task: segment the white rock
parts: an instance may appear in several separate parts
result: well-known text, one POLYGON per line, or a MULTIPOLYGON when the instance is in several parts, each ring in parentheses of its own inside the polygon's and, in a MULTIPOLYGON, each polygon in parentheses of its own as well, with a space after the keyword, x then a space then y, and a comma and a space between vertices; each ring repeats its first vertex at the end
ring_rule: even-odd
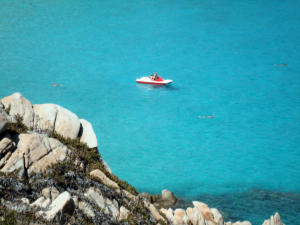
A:
POLYGON ((38 105, 34 105, 34 113, 35 115, 34 128, 38 130, 46 130, 50 132, 56 131, 59 134, 65 137, 69 137, 69 138, 73 139, 77 138, 79 133, 80 127, 80 123, 79 119, 76 114, 58 105, 54 104, 42 104, 38 105))
POLYGON ((205 223, 207 225, 216 225, 216 223, 215 222, 210 220, 206 220, 205 223))
POLYGON ((125 194, 126 197, 132 200, 136 200, 137 197, 126 190, 124 189, 122 189, 121 192, 125 194))
POLYGON ((27 198, 22 198, 20 199, 22 203, 29 205, 30 203, 29 199, 27 198))
POLYGON ((168 210, 163 208, 160 209, 160 210, 166 217, 170 223, 173 223, 174 217, 173 211, 170 207, 168 210))
POLYGON ((187 215, 186 214, 185 210, 181 209, 176 209, 174 212, 174 216, 173 221, 174 225, 183 225, 188 224, 188 222, 189 220, 187 215))
POLYGON ((206 225, 206 222, 202 214, 201 213, 196 207, 192 208, 188 207, 190 208, 187 208, 186 212, 188 217, 192 224, 201 225, 206 225))
POLYGON ((105 200, 102 195, 102 194, 97 191, 96 189, 91 187, 92 188, 89 188, 85 194, 86 197, 90 199, 90 200, 95 202, 99 207, 103 209, 104 207, 105 209, 105 200))
POLYGON ((48 137, 46 135, 36 134, 38 133, 34 133, 30 134, 23 134, 19 135, 19 142, 17 146, 17 150, 21 153, 25 155, 25 167, 28 168, 35 162, 39 160, 44 156, 48 154, 48 153, 51 149, 48 137))
POLYGON ((50 198, 50 188, 49 187, 42 189, 42 192, 41 193, 44 198, 50 198))
POLYGON ((82 134, 80 138, 80 142, 85 143, 86 143, 89 148, 94 148, 98 146, 97 139, 97 138, 94 131, 91 123, 84 119, 80 119, 80 120, 82 127, 82 134))
POLYGON ((3 167, 0 171, 6 173, 11 173, 17 171, 19 171, 18 174, 19 177, 23 177, 25 173, 25 167, 24 163, 23 154, 20 152, 16 150, 15 150, 8 159, 3 167))
POLYGON ((3 156, 1 160, 0 158, 0 168, 1 168, 5 165, 12 154, 12 152, 8 151, 10 152, 7 152, 4 156, 4 158, 3 156))
MULTIPOLYGON (((46 170, 49 165, 64 161, 69 153, 69 151, 66 146, 65 146, 58 141, 58 140, 51 138, 48 139, 48 140, 50 144, 50 149, 48 149, 48 151, 49 153, 38 160, 33 162, 33 164, 29 167, 28 172, 29 175, 33 174, 31 173, 34 172, 41 172, 46 170)), ((57 195, 54 197, 55 198, 57 195)))
POLYGON ((34 128, 37 130, 48 131, 53 132, 55 127, 55 123, 57 115, 58 109, 57 110, 57 105, 53 104, 35 104, 34 106, 33 104, 34 114, 34 128))
POLYGON ((8 151, 13 147, 13 143, 12 140, 8 139, 10 138, 5 137, 1 140, 0 141, 0 154, 4 154, 3 155, 7 153, 7 151, 8 151))
POLYGON ((162 190, 161 194, 162 200, 171 204, 174 204, 176 201, 176 199, 174 195, 171 191, 165 189, 163 190, 162 190))
POLYGON ((119 189, 119 187, 117 183, 109 179, 103 172, 98 169, 94 170, 90 172, 90 176, 91 176, 99 180, 104 184, 115 189, 119 189))
POLYGON ((46 208, 50 205, 51 201, 48 197, 41 205, 41 208, 46 208))
POLYGON ((232 224, 233 225, 250 225, 252 224, 248 221, 244 221, 240 222, 242 221, 238 221, 232 224))
POLYGON ((61 134, 66 137, 73 139, 77 138, 80 130, 80 123, 79 119, 76 114, 60 106, 58 106, 58 112, 55 124, 55 131, 60 134, 61 134))
POLYGON ((74 202, 75 206, 78 206, 79 202, 79 200, 78 196, 74 195, 73 194, 72 198, 74 202))
POLYGON ((277 211, 274 216, 270 216, 272 217, 268 220, 265 220, 263 224, 264 225, 284 225, 281 219, 279 214, 278 213, 277 211))
POLYGON ((47 167, 60 161, 64 160, 69 152, 66 146, 62 144, 57 140, 52 138, 48 138, 46 135, 34 133, 28 134, 19 134, 19 142, 16 149, 7 161, 5 165, 0 171, 8 173, 14 171, 18 169, 24 173, 24 168, 28 169, 28 175, 30 175, 34 172, 40 172, 44 171, 47 167))
POLYGON ((248 221, 244 221, 240 224, 243 225, 253 225, 248 221))
POLYGON ((111 214, 116 221, 119 217, 120 213, 118 203, 114 198, 112 202, 110 199, 106 199, 106 204, 111 214))
POLYGON ((49 221, 53 220, 53 219, 59 211, 61 214, 68 213, 68 214, 72 214, 75 208, 74 202, 73 201, 69 192, 65 191, 66 192, 61 193, 50 205, 48 210, 43 213, 45 213, 45 217, 44 218, 49 221))
POLYGON ((48 187, 43 189, 41 193, 47 200, 47 198, 53 201, 59 194, 59 192, 53 185, 52 187, 48 187))
POLYGON ((215 208, 212 208, 210 209, 213 215, 214 219, 215 222, 219 225, 223 225, 224 221, 223 222, 223 218, 219 211, 215 208))
POLYGON ((15 117, 17 114, 23 117, 23 123, 28 127, 32 127, 33 125, 34 116, 33 107, 30 101, 25 98, 19 93, 15 93, 11 95, 2 99, 1 101, 5 107, 6 108, 10 107, 10 111, 9 114, 11 117, 11 121, 15 122, 14 116, 15 117))
POLYGON ((52 201, 56 199, 59 195, 60 193, 55 187, 51 187, 51 199, 52 201))
POLYGON ((208 222, 209 221, 216 222, 214 221, 214 217, 210 209, 207 204, 201 202, 195 201, 192 202, 195 208, 199 210, 199 211, 203 216, 206 221, 207 224, 208 222))
POLYGON ((45 197, 41 196, 41 197, 37 199, 37 200, 30 204, 32 207, 40 207, 41 208, 46 199, 45 197))
POLYGON ((151 213, 153 217, 157 220, 162 220, 162 221, 166 222, 165 218, 162 217, 157 209, 154 205, 149 202, 147 201, 149 200, 145 200, 143 201, 145 206, 145 208, 146 206, 151 213))
POLYGON ((121 221, 122 220, 126 220, 128 218, 129 214, 130 213, 128 209, 122 206, 120 208, 120 215, 118 220, 121 221))
POLYGON ((115 200, 113 201, 109 200, 111 199, 104 198, 100 191, 97 189, 90 187, 85 194, 86 197, 95 202, 98 206, 99 207, 104 210, 104 213, 110 215, 116 220, 119 218, 119 214, 120 214, 118 206, 118 204, 115 200))

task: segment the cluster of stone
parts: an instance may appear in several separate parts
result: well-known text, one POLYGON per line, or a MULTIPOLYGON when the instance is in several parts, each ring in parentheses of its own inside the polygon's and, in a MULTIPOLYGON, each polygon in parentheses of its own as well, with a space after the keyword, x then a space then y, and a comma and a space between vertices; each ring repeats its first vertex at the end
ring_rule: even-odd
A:
MULTIPOLYGON (((171 225, 251 225, 251 222, 247 221, 242 221, 230 222, 232 221, 225 222, 222 215, 217 208, 209 208, 207 204, 197 201, 192 201, 193 207, 189 207, 185 209, 175 207, 180 200, 175 197, 173 193, 167 190, 162 190, 161 195, 151 195, 147 193, 141 193, 140 195, 149 200, 156 207, 160 209, 160 211, 165 217, 171 225)), ((284 225, 278 213, 277 213, 268 220, 264 221, 263 225, 284 225)))
POLYGON ((8 134, 0 141, 2 148, 0 153, 1 157, 0 166, 2 172, 9 173, 16 171, 22 176, 27 172, 29 176, 34 172, 41 172, 51 165, 65 160, 70 151, 61 143, 57 140, 48 136, 48 134, 54 131, 63 136, 72 139, 79 138, 81 142, 85 143, 91 148, 97 148, 97 139, 91 124, 87 121, 83 119, 79 119, 74 113, 60 106, 53 104, 46 104, 34 105, 19 93, 16 93, 12 95, 1 99, 0 114, 0 132, 3 132, 8 122, 16 122, 16 116, 20 116, 26 126, 31 128, 31 133, 21 134, 14 141, 8 134))
POLYGON ((29 128, 40 133, 51 132, 56 132, 64 137, 73 139, 80 138, 80 141, 87 144, 91 148, 97 147, 97 139, 92 126, 87 120, 83 119, 79 119, 77 115, 70 111, 58 105, 54 104, 33 104, 23 96, 19 93, 15 93, 11 95, 2 99, 0 108, 2 108, 1 113, 2 117, 7 120, 11 122, 15 122, 17 114, 23 118, 23 123, 29 128), (9 110, 8 115, 3 109, 9 110))
MULTIPOLYGON (((97 140, 91 124, 87 121, 79 118, 75 114, 60 106, 53 104, 46 104, 34 105, 19 93, 16 93, 0 100, 0 173, 9 175, 6 177, 0 174, 0 205, 20 213, 31 213, 37 218, 54 223, 64 224, 66 221, 71 224, 81 224, 66 218, 73 217, 88 218, 95 224, 126 224, 129 218, 139 224, 152 224, 167 223, 166 220, 148 200, 133 194, 122 188, 114 181, 107 177, 103 171, 96 169, 90 172, 89 176, 71 171, 63 171, 62 179, 68 180, 70 186, 64 187, 47 175, 47 170, 56 164, 65 162, 71 158, 72 150, 55 138, 49 136, 54 132, 66 138, 79 140, 90 148, 97 148, 97 140), (16 134, 11 134, 6 130, 9 123, 16 123, 16 116, 21 117, 24 124, 31 129, 24 133, 16 134), (149 216, 141 215, 133 215, 137 211, 143 211, 149 216), (17 175, 15 179, 10 176, 12 174, 17 175), (27 183, 21 181, 26 177, 27 183)), ((101 161, 107 172, 112 173, 105 161, 101 161)), ((82 168, 81 159, 76 159, 73 163, 82 168)))
MULTIPOLYGON (((193 206, 186 209, 172 209, 177 200, 173 193, 167 190, 163 190, 161 195, 152 196, 144 193, 140 194, 131 193, 123 188, 106 173, 99 169, 92 170, 87 176, 84 172, 68 170, 64 171, 59 179, 68 182, 67 187, 52 177, 47 177, 47 170, 53 166, 71 159, 72 150, 56 139, 48 135, 54 132, 68 138, 77 139, 86 144, 90 148, 97 148, 97 139, 91 124, 63 107, 53 104, 44 104, 34 105, 19 93, 16 93, 0 100, 0 211, 4 207, 22 214, 27 213, 34 215, 35 224, 86 224, 86 218, 96 224, 120 224, 163 225, 167 224, 176 225, 251 225, 249 221, 239 222, 224 222, 222 215, 217 209, 208 207, 205 203, 194 201, 193 206), (17 122, 16 116, 22 117, 25 125, 31 129, 24 133, 11 134, 7 130, 8 124, 17 122)), ((267 221, 262 225, 283 225, 278 212, 267 221)), ((73 164, 79 167, 84 167, 79 159, 75 159, 73 164)), ((112 173, 105 161, 101 161, 106 171, 112 173)), ((4 219, 0 217, 0 222, 4 219)))
POLYGON ((193 201, 193 208, 189 207, 185 210, 179 208, 174 210, 170 208, 168 210, 166 209, 161 209, 161 212, 165 214, 168 220, 174 225, 187 225, 191 224, 196 225, 250 225, 252 224, 248 221, 238 222, 233 223, 231 222, 224 222, 223 218, 220 212, 215 208, 210 208, 204 203, 199 202, 197 201, 193 201))

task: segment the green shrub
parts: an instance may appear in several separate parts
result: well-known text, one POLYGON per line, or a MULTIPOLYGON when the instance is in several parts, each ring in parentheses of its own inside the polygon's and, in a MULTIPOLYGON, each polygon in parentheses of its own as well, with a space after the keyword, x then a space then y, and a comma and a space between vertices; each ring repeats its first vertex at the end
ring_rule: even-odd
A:
POLYGON ((19 213, 15 211, 8 209, 3 206, 0 205, 0 225, 13 225, 17 224, 22 225, 28 225, 33 223, 31 222, 36 222, 37 220, 40 222, 39 224, 49 225, 53 223, 48 223, 48 222, 41 218, 36 218, 33 212, 29 212, 19 213))
POLYGON ((8 124, 7 130, 11 132, 19 134, 22 133, 27 133, 28 129, 26 125, 23 122, 23 117, 18 114, 14 116, 16 117, 15 118, 16 122, 14 123, 11 122, 9 123, 8 124))
POLYGON ((114 181, 122 188, 128 191, 134 195, 138 195, 138 191, 132 186, 130 185, 125 181, 121 180, 116 176, 110 173, 106 170, 104 165, 103 165, 101 156, 97 149, 98 148, 89 148, 85 143, 81 143, 80 140, 76 139, 67 138, 62 135, 58 134, 57 132, 53 132, 51 136, 57 139, 71 150, 72 150, 73 158, 76 159, 76 158, 83 162, 86 169, 86 175, 90 175, 89 174, 92 170, 97 169, 101 170, 107 177, 114 181))
POLYGON ((0 221, 0 225, 14 225, 16 224, 15 213, 16 212, 10 211, 8 212, 1 212, 1 214, 0 215, 5 219, 2 221, 0 221), (1 215, 2 213, 4 215, 1 215))

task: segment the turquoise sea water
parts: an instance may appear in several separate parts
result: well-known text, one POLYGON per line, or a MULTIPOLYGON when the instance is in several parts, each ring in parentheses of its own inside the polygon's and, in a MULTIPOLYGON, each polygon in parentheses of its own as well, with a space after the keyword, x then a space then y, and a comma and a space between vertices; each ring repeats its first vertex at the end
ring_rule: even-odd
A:
POLYGON ((281 1, 275 0, 249 1, 225 0, 130 1, 110 0, 101 1, 65 0, 0 0, 0 98, 18 91, 35 104, 49 102, 60 104, 93 123, 100 145, 99 150, 116 175, 132 184, 140 190, 158 194, 162 189, 167 188, 186 201, 200 200, 220 209, 228 220, 248 220, 255 225, 260 224, 277 210, 286 224, 300 224, 300 59, 300 0, 281 1), (175 81, 171 87, 157 87, 135 84, 135 78, 155 72, 175 81), (65 85, 62 87, 52 87, 52 82, 65 85), (212 120, 200 117, 213 115, 212 120))

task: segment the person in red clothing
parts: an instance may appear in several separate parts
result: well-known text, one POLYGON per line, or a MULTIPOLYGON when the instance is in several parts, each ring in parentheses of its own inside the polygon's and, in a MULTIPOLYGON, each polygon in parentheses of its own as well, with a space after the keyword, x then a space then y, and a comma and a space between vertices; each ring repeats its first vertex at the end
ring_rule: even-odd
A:
POLYGON ((52 84, 53 87, 62 87, 64 86, 60 84, 56 84, 54 81, 52 84))

